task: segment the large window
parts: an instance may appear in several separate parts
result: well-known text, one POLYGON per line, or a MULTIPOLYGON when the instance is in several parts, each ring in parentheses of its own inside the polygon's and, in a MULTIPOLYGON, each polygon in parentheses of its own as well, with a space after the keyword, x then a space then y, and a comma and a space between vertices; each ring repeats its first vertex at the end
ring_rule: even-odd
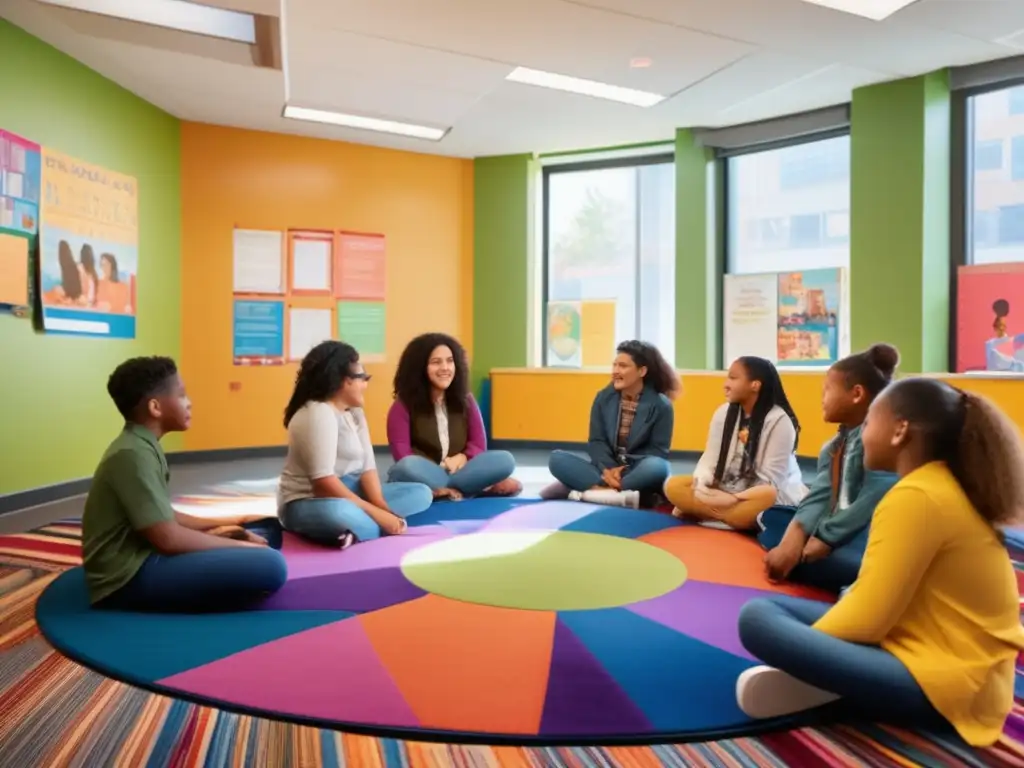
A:
POLYGON ((741 274, 849 266, 850 206, 850 141, 847 135, 733 156, 727 159, 727 271, 741 274))
POLYGON ((1024 261, 1024 85, 983 93, 969 98, 967 107, 968 135, 973 149, 968 154, 968 186, 969 214, 967 262, 980 264, 1024 261))
POLYGON ((544 174, 545 329, 544 364, 551 366, 610 365, 616 343, 636 337, 655 344, 671 363, 674 356, 675 334, 675 176, 673 159, 671 155, 623 161, 547 167, 544 174))

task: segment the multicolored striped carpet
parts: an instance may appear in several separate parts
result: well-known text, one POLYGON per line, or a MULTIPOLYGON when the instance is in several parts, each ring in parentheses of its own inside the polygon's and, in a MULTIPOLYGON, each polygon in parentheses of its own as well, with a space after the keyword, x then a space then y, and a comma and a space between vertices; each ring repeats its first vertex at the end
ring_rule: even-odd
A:
MULTIPOLYGON (((99 676, 59 656, 42 639, 33 620, 36 597, 60 572, 80 562, 79 525, 66 521, 20 536, 0 537, 0 766, 273 766, 397 766, 412 768, 454 765, 495 767, 588 766, 644 768, 657 765, 744 766, 1024 766, 1024 664, 1019 671, 1018 704, 1001 742, 990 750, 971 752, 948 740, 881 726, 810 728, 759 737, 700 744, 604 748, 520 748, 431 744, 364 737, 290 725, 217 711, 147 693, 99 676)), ((1024 575, 1024 550, 1013 550, 1019 571, 1024 575)))

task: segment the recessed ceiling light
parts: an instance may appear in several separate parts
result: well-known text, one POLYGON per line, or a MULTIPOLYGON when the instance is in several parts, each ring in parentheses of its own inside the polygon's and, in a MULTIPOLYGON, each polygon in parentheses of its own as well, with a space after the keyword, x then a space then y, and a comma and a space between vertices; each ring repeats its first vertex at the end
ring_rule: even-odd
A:
POLYGON ((232 11, 183 0, 38 0, 45 4, 127 20, 197 34, 231 40, 248 44, 255 44, 255 17, 251 14, 232 11))
POLYGON ((803 0, 808 3, 863 17, 880 22, 918 0, 803 0))
POLYGON ((358 115, 321 110, 290 105, 286 105, 283 112, 284 118, 322 123, 357 129, 401 135, 435 141, 441 140, 447 133, 449 129, 444 129, 358 115))
POLYGON ((649 68, 652 64, 652 60, 647 57, 637 57, 630 60, 630 68, 649 68))
POLYGON ((521 67, 517 67, 505 78, 509 81, 605 99, 640 107, 651 107, 666 99, 662 95, 603 83, 595 81, 521 67))

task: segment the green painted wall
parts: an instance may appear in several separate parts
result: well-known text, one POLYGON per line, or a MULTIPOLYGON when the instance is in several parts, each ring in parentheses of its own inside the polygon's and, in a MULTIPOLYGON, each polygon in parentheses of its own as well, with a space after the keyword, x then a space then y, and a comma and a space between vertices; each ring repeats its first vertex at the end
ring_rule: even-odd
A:
POLYGON ((471 364, 474 389, 479 393, 479 385, 493 367, 526 367, 528 358, 528 281, 531 190, 531 155, 515 155, 478 158, 474 160, 474 274, 473 297, 473 352, 471 364))
POLYGON ((676 132, 675 147, 676 194, 676 302, 675 315, 676 335, 675 364, 677 369, 712 369, 717 367, 720 318, 719 287, 721 268, 716 221, 719 195, 715 193, 714 152, 697 143, 690 129, 681 129, 676 132))
MULTIPOLYGON (((79 158, 137 177, 139 186, 139 266, 137 339, 128 342, 36 334, 28 321, 0 315, 0 355, 5 373, 0 377, 0 404, 4 445, 0 462, 0 495, 89 476, 105 447, 120 427, 120 418, 105 391, 107 377, 118 363, 132 356, 154 354, 178 356, 180 345, 180 146, 179 121, 0 18, 0 71, 11 73, 0 88, 0 127, 79 158)), ((178 443, 170 438, 166 445, 173 450, 178 443)))
POLYGON ((947 70, 922 76, 856 89, 853 94, 851 136, 851 345, 856 351, 883 339, 898 346, 902 354, 901 370, 908 372, 947 372, 950 268, 949 244, 950 93, 947 70))

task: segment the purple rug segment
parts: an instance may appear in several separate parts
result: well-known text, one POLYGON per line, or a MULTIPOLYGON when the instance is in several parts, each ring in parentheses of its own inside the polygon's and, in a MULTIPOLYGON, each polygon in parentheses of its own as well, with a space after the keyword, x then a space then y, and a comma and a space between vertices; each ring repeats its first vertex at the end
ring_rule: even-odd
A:
POLYGON ((773 596, 777 593, 755 589, 693 581, 688 581, 676 589, 656 598, 627 606, 628 610, 688 636, 741 658, 756 660, 742 645, 739 639, 737 623, 738 614, 744 604, 753 598, 773 596))
POLYGON ((558 620, 556 624, 547 691, 539 734, 546 736, 598 735, 605 734, 638 734, 652 731, 652 726, 645 716, 586 647, 562 621, 558 620))
POLYGON ((290 581, 320 576, 392 567, 397 567, 406 553, 414 549, 453 536, 452 532, 439 524, 413 528, 398 536, 388 536, 366 542, 361 542, 343 551, 311 543, 285 532, 282 550, 287 562, 290 581))
POLYGON ((282 588, 259 606, 259 610, 284 611, 339 610, 366 613, 409 601, 423 596, 427 593, 407 580, 398 566, 367 570, 363 570, 288 581, 282 588))
POLYGON ((606 507, 579 502, 563 501, 544 501, 537 504, 530 504, 518 507, 502 514, 487 523, 483 530, 489 531, 512 530, 557 530, 601 510, 606 507))
POLYGON ((440 525, 457 535, 464 535, 478 532, 492 521, 486 520, 450 520, 442 521, 440 525))

